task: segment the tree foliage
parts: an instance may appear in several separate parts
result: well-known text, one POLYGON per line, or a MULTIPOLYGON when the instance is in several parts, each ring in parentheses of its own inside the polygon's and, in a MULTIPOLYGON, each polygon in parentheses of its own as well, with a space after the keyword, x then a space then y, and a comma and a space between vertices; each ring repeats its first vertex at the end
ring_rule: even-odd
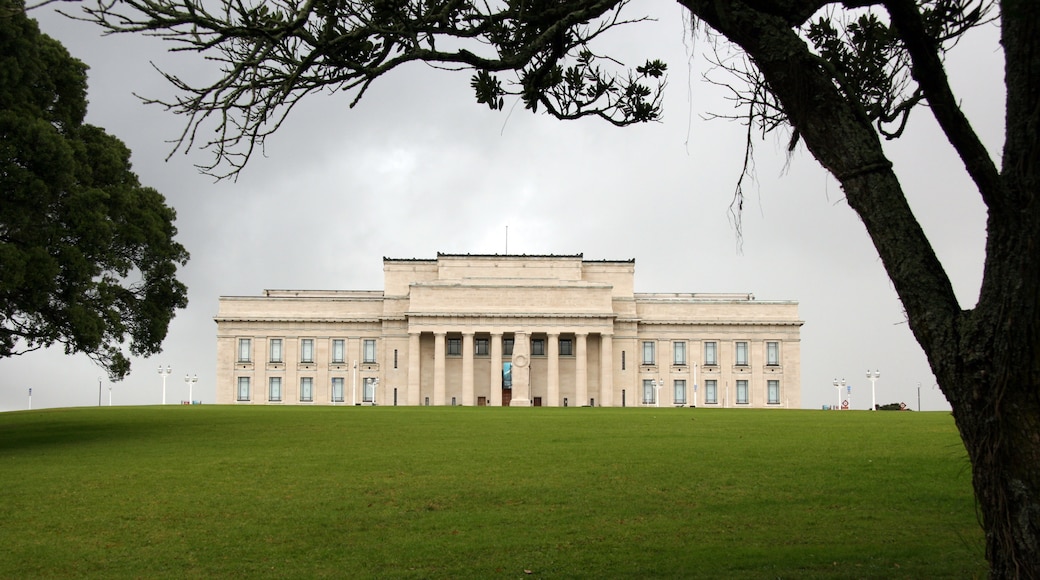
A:
POLYGON ((177 266, 185 264, 189 255, 173 238, 175 213, 156 190, 141 186, 130 165, 130 152, 120 140, 83 121, 86 112, 87 66, 70 56, 61 44, 41 33, 19 4, 0 0, 0 245, 0 357, 9 357, 61 342, 67 353, 84 352, 108 371, 111 379, 120 379, 129 372, 129 362, 122 349, 128 336, 130 353, 144 356, 158 352, 176 309, 186 307, 186 287, 175 279, 177 266))
MULTIPOLYGON (((1040 17, 1040 1, 999 0, 970 0, 676 0, 708 36, 742 53, 733 92, 744 107, 748 131, 790 129, 790 147, 803 146, 840 182, 850 208, 859 215, 904 306, 908 322, 950 404, 969 457, 993 578, 1040 578, 1040 329, 1040 17), (882 144, 906 131, 908 116, 925 104, 974 183, 988 212, 986 258, 980 297, 974 308, 964 309, 909 204, 882 144), (1005 68, 1005 144, 999 166, 987 151, 951 90, 943 57, 967 30, 992 20, 999 23, 1005 68)), ((192 144, 207 121, 216 119, 216 137, 201 144, 215 149, 215 167, 225 164, 233 174, 303 95, 323 89, 352 91, 353 104, 378 77, 405 63, 419 60, 440 67, 472 69, 476 101, 501 110, 506 95, 516 95, 530 109, 565 119, 596 115, 620 126, 658 119, 666 65, 650 58, 633 70, 594 50, 595 39, 619 25, 640 21, 621 16, 628 0, 504 0, 490 4, 465 0, 279 0, 272 2, 177 0, 102 0, 85 15, 113 32, 145 32, 177 43, 177 50, 198 51, 223 64, 222 74, 213 83, 196 86, 171 75, 179 95, 165 104, 190 118, 181 143, 192 144)))

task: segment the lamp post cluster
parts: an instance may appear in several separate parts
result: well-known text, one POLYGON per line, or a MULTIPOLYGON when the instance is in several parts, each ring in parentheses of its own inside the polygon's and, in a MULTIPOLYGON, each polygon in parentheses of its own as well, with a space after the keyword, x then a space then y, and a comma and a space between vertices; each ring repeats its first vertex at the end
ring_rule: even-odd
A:
POLYGON ((188 384, 189 388, 189 404, 194 404, 193 395, 193 388, 194 384, 198 381, 197 375, 192 375, 190 376, 186 374, 184 380, 188 384))
POLYGON ((162 398, 162 404, 165 405, 166 403, 166 378, 172 373, 172 369, 168 364, 164 372, 164 370, 161 364, 158 369, 159 374, 162 376, 163 383, 162 398))
POLYGON ((842 409, 842 391, 847 385, 846 381, 843 377, 840 381, 835 377, 832 384, 836 388, 837 392, 837 404, 836 409, 842 409))
POLYGON ((875 388, 876 382, 880 377, 880 371, 878 370, 873 371, 873 372, 868 369, 866 372, 866 378, 871 381, 872 391, 872 403, 871 410, 873 411, 877 409, 875 388))

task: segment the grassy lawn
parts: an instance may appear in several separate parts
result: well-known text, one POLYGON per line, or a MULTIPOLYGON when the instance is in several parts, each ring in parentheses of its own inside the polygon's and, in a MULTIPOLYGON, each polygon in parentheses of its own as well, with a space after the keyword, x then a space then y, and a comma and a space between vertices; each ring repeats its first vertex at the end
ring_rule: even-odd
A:
POLYGON ((983 537, 975 516, 967 457, 947 413, 852 412, 673 409, 422 408, 166 406, 42 410, 0 413, 0 578, 157 577, 628 578, 984 578, 983 537))

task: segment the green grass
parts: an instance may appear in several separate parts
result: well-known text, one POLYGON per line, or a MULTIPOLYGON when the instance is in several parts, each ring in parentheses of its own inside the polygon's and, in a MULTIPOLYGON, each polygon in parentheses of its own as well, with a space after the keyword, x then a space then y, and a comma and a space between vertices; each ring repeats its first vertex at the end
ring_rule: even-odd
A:
POLYGON ((975 516, 967 458, 950 417, 944 413, 849 412, 664 409, 365 408, 172 406, 164 407, 43 410, 0 414, 0 578, 158 577, 627 578, 967 578, 984 576, 983 539, 975 516))

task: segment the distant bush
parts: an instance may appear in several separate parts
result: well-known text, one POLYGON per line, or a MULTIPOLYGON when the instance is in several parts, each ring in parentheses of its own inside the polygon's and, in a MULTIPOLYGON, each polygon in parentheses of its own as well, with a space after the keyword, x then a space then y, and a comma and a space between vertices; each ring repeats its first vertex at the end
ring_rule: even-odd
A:
POLYGON ((891 403, 884 405, 879 405, 877 409, 884 411, 910 411, 912 410, 903 403, 891 403))

